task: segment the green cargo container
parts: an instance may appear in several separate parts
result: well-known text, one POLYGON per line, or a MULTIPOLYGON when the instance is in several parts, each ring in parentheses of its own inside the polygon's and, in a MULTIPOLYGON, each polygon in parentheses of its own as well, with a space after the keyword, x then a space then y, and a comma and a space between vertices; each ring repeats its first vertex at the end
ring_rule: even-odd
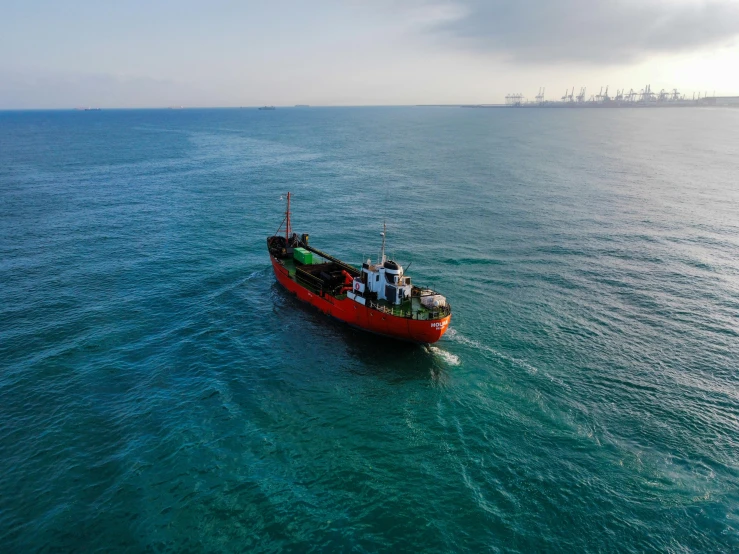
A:
POLYGON ((294 259, 302 264, 309 265, 313 263, 312 252, 308 251, 303 248, 294 248, 293 253, 294 259))

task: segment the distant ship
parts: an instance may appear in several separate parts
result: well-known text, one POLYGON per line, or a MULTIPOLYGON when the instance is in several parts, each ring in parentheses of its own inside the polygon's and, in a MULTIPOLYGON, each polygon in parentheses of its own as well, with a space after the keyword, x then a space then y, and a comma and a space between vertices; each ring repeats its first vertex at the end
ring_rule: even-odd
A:
POLYGON ((264 106, 257 109, 262 110, 274 110, 277 109, 273 106, 264 106))
POLYGON ((426 344, 438 341, 448 329, 451 317, 451 307, 445 297, 428 288, 412 285, 410 277, 406 276, 401 265, 385 257, 385 232, 382 233, 382 250, 377 263, 366 260, 359 269, 309 245, 309 235, 292 233, 290 219, 290 193, 288 193, 285 217, 276 234, 267 238, 267 245, 275 276, 280 284, 302 301, 308 303, 327 315, 346 323, 353 327, 380 335, 411 342, 426 344), (284 235, 279 234, 284 225, 284 235))
POLYGON ((310 106, 306 104, 298 104, 294 106, 297 108, 309 108, 310 106))

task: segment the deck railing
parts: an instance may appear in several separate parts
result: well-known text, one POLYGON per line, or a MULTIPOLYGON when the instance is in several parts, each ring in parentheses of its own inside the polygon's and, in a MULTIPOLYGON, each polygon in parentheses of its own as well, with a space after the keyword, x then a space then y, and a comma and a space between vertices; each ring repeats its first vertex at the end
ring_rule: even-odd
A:
MULTIPOLYGON (((374 301, 367 299, 366 305, 370 308, 392 316, 417 320, 436 320, 447 316, 451 314, 451 307, 448 303, 443 306, 432 308, 423 307, 421 310, 406 309, 394 306, 386 306, 374 301), (420 313, 424 317, 419 317, 420 313)), ((342 290, 347 286, 343 284, 329 290, 324 290, 324 284, 323 280, 305 271, 299 267, 296 267, 295 276, 296 280, 313 292, 322 296, 326 293, 332 296, 337 297, 341 295, 342 290)), ((412 298, 419 298, 419 295, 412 298)))
POLYGON ((367 306, 380 312, 398 317, 413 319, 433 320, 445 317, 451 314, 451 306, 448 304, 437 309, 433 310, 427 309, 420 311, 407 310, 400 308, 388 307, 372 301, 368 301, 367 306), (419 318, 419 313, 423 314, 427 317, 419 318))

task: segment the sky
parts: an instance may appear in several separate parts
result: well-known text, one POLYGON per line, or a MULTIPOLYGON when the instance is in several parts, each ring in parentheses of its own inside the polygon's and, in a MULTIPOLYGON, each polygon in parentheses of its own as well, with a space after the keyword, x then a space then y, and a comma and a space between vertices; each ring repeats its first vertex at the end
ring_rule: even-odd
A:
POLYGON ((0 109, 115 107, 309 105, 395 105, 503 102, 506 93, 521 93, 532 100, 542 86, 547 99, 559 99, 567 88, 587 86, 588 96, 604 87, 640 90, 650 83, 653 91, 677 89, 686 94, 739 95, 739 0, 361 0, 181 1, 133 0, 110 2, 103 0, 0 0, 0 109))

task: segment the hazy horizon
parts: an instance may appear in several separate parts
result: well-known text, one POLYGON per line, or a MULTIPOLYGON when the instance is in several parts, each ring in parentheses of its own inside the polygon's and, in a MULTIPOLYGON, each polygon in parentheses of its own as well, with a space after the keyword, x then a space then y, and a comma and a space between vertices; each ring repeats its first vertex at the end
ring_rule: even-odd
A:
POLYGON ((531 99, 545 86, 547 99, 560 99, 566 89, 588 87, 588 97, 604 87, 640 90, 649 83, 654 91, 676 88, 688 97, 695 94, 739 95, 739 74, 730 68, 739 66, 739 3, 733 0, 617 1, 599 5, 581 0, 542 1, 414 0, 404 3, 321 0, 309 5, 293 1, 276 2, 268 6, 216 0, 207 4, 191 0, 175 4, 137 1, 107 7, 87 0, 78 0, 63 6, 44 0, 6 6, 0 25, 0 109, 60 109, 80 107, 115 108, 281 106, 366 106, 503 102, 506 94, 518 92, 531 99))

